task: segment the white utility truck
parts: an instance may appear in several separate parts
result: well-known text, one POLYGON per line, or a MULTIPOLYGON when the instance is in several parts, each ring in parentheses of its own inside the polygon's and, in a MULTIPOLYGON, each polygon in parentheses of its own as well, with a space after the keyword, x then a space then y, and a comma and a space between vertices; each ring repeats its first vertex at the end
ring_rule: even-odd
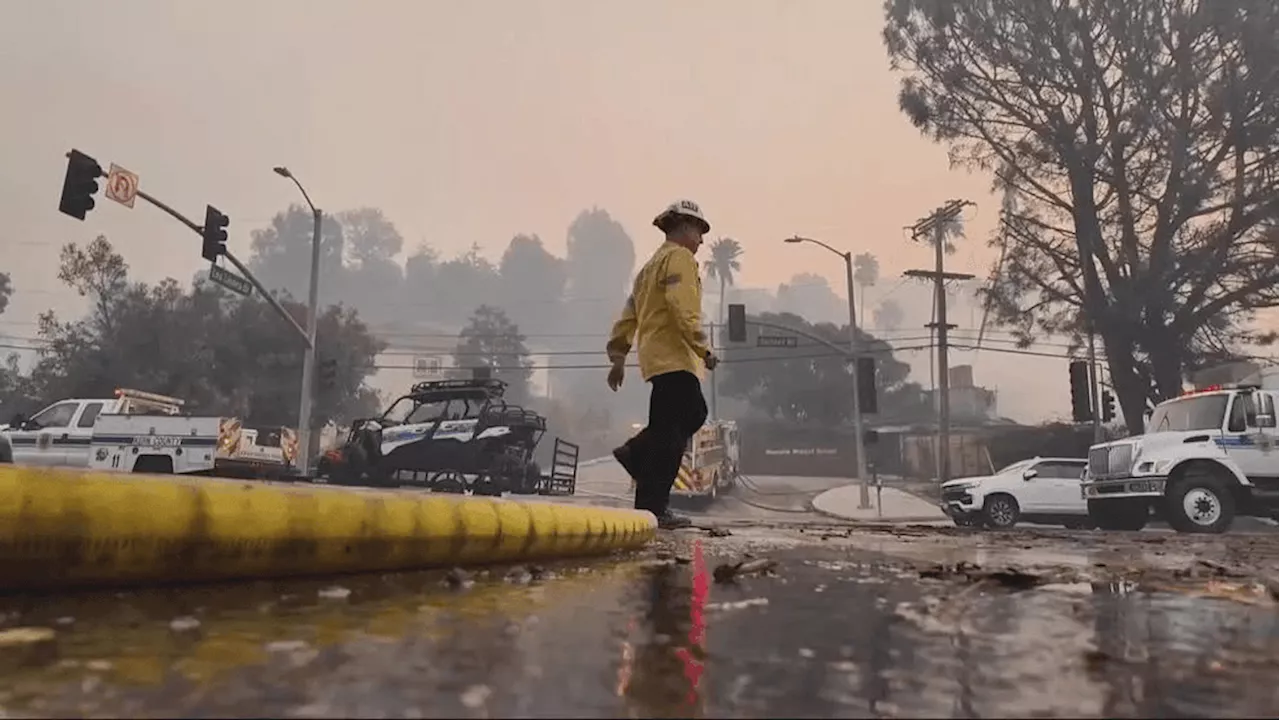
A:
POLYGON ((259 445, 259 432, 242 426, 237 418, 210 416, 191 416, 180 414, 185 401, 175 398, 121 387, 110 399, 67 399, 52 404, 29 418, 18 416, 0 431, 12 444, 14 464, 78 467, 100 470, 164 474, 209 474, 234 477, 280 477, 292 474, 292 463, 297 453, 297 438, 289 428, 280 428, 276 442, 259 445))
POLYGON ((1081 490, 1092 523, 1101 529, 1136 530, 1143 528, 1153 513, 1181 533, 1223 533, 1238 515, 1276 518, 1278 465, 1276 418, 1277 391, 1254 385, 1209 386, 1156 405, 1143 435, 1092 446, 1081 490))

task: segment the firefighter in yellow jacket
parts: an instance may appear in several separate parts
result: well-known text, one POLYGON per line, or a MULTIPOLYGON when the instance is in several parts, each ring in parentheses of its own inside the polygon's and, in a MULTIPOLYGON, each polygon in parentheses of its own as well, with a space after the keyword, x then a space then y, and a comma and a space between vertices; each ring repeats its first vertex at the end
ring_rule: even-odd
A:
POLYGON ((615 391, 623 382, 626 357, 635 341, 642 378, 651 384, 648 425, 612 453, 635 481, 635 508, 653 511, 663 529, 688 526, 690 521, 669 511, 670 494, 688 441, 707 419, 707 408, 700 385, 704 367, 713 371, 718 360, 709 347, 701 323, 701 283, 696 253, 710 227, 697 203, 682 199, 668 206, 652 223, 664 232, 666 240, 639 272, 620 318, 615 324, 606 348, 612 365, 608 375, 608 385, 615 391))

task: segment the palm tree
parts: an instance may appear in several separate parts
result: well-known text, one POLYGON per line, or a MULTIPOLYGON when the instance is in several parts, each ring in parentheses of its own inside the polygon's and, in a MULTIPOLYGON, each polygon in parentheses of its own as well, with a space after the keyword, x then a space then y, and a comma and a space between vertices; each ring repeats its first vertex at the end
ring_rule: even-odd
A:
MULTIPOLYGON (((739 258, 743 251, 739 242, 731 238, 721 237, 710 245, 711 258, 703 263, 708 280, 719 280, 718 317, 717 324, 722 328, 724 324, 726 287, 734 284, 735 274, 741 270, 739 258)), ((712 389, 710 415, 713 420, 718 419, 717 394, 718 377, 713 373, 710 379, 712 389)))
POLYGON ((859 312, 858 325, 865 327, 865 291, 867 287, 874 286, 878 279, 879 271, 878 259, 872 253, 862 253, 854 257, 854 280, 859 288, 859 312))
POLYGON ((719 280, 719 293, 718 324, 723 326, 725 309, 725 287, 734 285, 735 275, 741 268, 739 259, 743 251, 739 242, 731 238, 723 237, 713 242, 710 247, 711 257, 703 263, 708 280, 719 280))

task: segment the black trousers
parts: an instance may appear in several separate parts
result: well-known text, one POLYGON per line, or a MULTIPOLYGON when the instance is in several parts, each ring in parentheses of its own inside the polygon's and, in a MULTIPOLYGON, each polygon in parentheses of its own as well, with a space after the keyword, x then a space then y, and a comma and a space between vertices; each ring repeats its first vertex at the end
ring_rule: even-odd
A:
POLYGON ((636 479, 635 508, 648 510, 659 516, 667 511, 672 487, 676 478, 684 452, 691 437, 705 422, 708 412, 698 377, 687 370, 656 375, 650 379, 651 388, 648 425, 626 443, 635 462, 636 479))

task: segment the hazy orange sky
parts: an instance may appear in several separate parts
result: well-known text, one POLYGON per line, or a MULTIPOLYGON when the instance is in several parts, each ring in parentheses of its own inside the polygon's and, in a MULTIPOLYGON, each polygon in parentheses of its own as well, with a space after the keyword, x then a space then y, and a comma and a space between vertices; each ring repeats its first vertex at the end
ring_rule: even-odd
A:
MULTIPOLYGON (((56 213, 65 152, 72 146, 141 174, 143 187, 199 220, 208 201, 231 216, 232 250, 247 258, 250 232, 300 196, 289 182, 272 174, 272 165, 288 164, 321 208, 336 211, 364 205, 381 206, 413 247, 426 240, 450 256, 476 242, 495 260, 513 233, 538 233, 553 252, 563 253, 567 225, 580 210, 597 204, 625 224, 643 256, 658 242, 649 221, 668 201, 687 196, 704 206, 716 235, 734 236, 746 247, 740 285, 774 287, 798 271, 819 271, 843 294, 842 266, 817 248, 781 245, 781 237, 799 233, 881 257, 882 274, 895 284, 901 269, 930 266, 931 251, 906 239, 903 228, 953 196, 976 200, 965 240, 948 269, 984 275, 992 254, 984 244, 999 210, 986 178, 950 170, 944 149, 922 138, 896 109, 896 86, 880 38, 883 8, 877 0, 732 1, 435 0, 283 0, 198 3, 169 0, 8 0, 0 5, 0 156, 5 162, 0 177, 0 269, 12 273, 17 295, 0 322, 0 333, 33 334, 35 313, 50 306, 74 314, 83 306, 55 280, 58 247, 103 233, 123 252, 137 279, 188 278, 202 266, 196 236, 149 206, 125 209, 103 198, 84 224, 56 213)), ((1002 410, 1018 416, 1058 414, 1066 407, 1066 363, 1005 356, 1026 378, 979 369, 978 381, 1000 385, 1002 410), (1042 374, 1050 367, 1063 381, 1045 390, 1042 374)))

